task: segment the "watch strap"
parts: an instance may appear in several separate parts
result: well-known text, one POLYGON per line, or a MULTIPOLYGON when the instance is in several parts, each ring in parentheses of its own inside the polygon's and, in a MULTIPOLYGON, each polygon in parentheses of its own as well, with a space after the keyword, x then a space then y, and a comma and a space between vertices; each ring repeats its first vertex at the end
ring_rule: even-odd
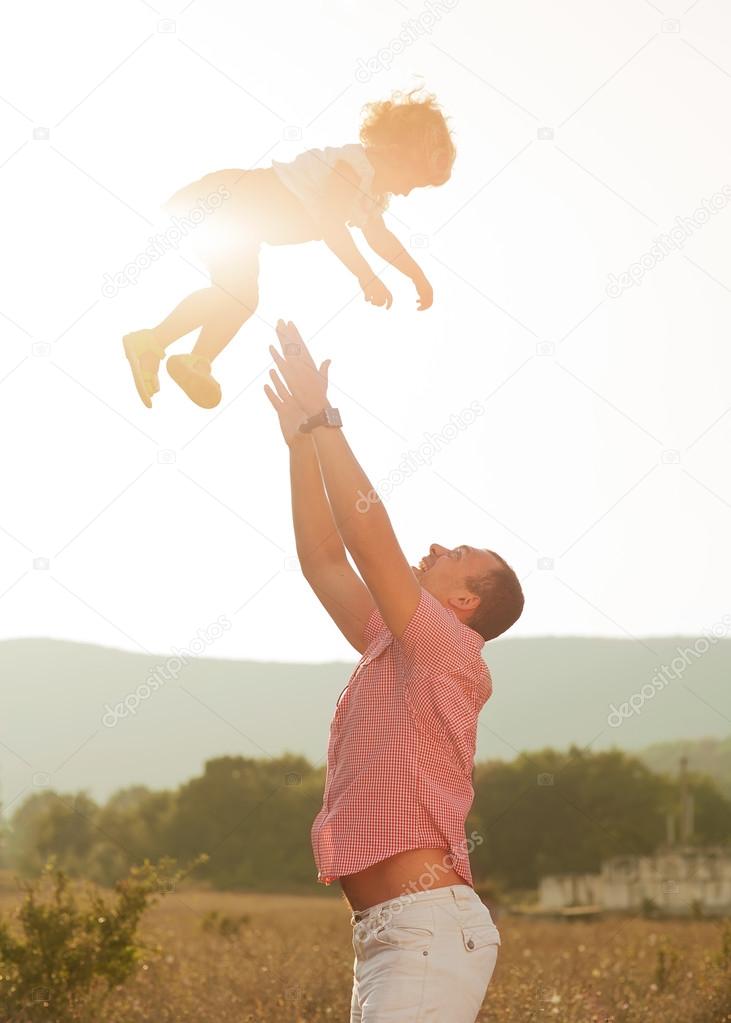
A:
POLYGON ((342 420, 338 408, 327 407, 309 418, 299 426, 299 431, 303 433, 310 433, 316 428, 321 426, 333 428, 338 428, 342 427, 342 420))

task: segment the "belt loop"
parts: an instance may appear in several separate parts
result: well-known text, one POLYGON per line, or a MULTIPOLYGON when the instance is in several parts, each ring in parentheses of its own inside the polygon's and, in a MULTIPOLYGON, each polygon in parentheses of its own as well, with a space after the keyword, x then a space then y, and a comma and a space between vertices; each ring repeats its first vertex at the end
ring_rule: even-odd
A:
POLYGON ((469 891, 464 891, 462 886, 453 886, 452 891, 457 905, 461 907, 467 907, 471 900, 469 891))

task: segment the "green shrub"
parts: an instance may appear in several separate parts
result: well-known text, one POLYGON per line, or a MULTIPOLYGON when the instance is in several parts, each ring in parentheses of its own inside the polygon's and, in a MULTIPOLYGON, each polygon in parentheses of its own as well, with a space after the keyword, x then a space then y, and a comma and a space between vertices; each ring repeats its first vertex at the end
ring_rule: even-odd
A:
POLYGON ((173 860, 163 860, 157 866, 147 862, 131 870, 127 878, 117 882, 112 893, 103 895, 98 889, 72 886, 67 876, 51 862, 45 868, 39 880, 21 882, 24 898, 14 914, 15 924, 0 916, 0 1018, 9 1023, 61 1023, 99 1019, 98 1009, 111 989, 127 980, 143 957, 155 951, 144 946, 136 933, 143 912, 182 878, 182 871, 173 872, 173 860))
POLYGON ((232 938, 238 936, 242 925, 249 922, 250 919, 248 915, 244 914, 234 917, 226 914, 222 914, 214 910, 205 914, 201 923, 202 929, 207 932, 213 932, 225 938, 232 938))

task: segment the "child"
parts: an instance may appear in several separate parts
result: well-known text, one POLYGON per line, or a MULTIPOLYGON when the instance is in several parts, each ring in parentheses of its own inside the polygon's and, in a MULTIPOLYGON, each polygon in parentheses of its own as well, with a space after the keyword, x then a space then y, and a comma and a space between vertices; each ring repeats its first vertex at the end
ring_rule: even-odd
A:
POLYGON ((164 205, 167 212, 182 214, 196 206, 214 207, 192 231, 197 252, 210 274, 211 286, 190 294, 157 327, 128 334, 123 341, 139 396, 148 408, 159 387, 158 370, 168 345, 200 326, 201 330, 191 354, 170 356, 166 366, 171 377, 198 406, 211 409, 221 401, 221 387, 212 375, 211 364, 256 309, 258 298, 258 255, 261 244, 283 245, 321 239, 358 280, 367 303, 391 308, 392 296, 355 245, 348 226, 358 226, 371 249, 411 279, 416 286, 419 311, 432 305, 432 288, 421 268, 384 224, 383 213, 391 194, 408 195, 413 188, 440 185, 448 181, 456 154, 449 129, 434 96, 416 91, 366 105, 359 144, 304 152, 290 163, 273 162, 269 169, 215 171, 178 192, 164 205))

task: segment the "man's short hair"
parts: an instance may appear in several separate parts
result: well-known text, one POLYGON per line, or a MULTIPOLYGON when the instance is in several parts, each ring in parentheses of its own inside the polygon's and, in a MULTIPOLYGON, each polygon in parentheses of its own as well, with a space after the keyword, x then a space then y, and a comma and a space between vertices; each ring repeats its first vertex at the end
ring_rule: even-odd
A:
POLYGON ((524 605, 524 595, 518 578, 511 566, 502 558, 494 552, 490 552, 499 564, 481 576, 471 577, 466 580, 466 586, 471 592, 480 597, 480 602, 467 624, 476 631, 487 641, 495 638, 509 629, 520 618, 524 605))

